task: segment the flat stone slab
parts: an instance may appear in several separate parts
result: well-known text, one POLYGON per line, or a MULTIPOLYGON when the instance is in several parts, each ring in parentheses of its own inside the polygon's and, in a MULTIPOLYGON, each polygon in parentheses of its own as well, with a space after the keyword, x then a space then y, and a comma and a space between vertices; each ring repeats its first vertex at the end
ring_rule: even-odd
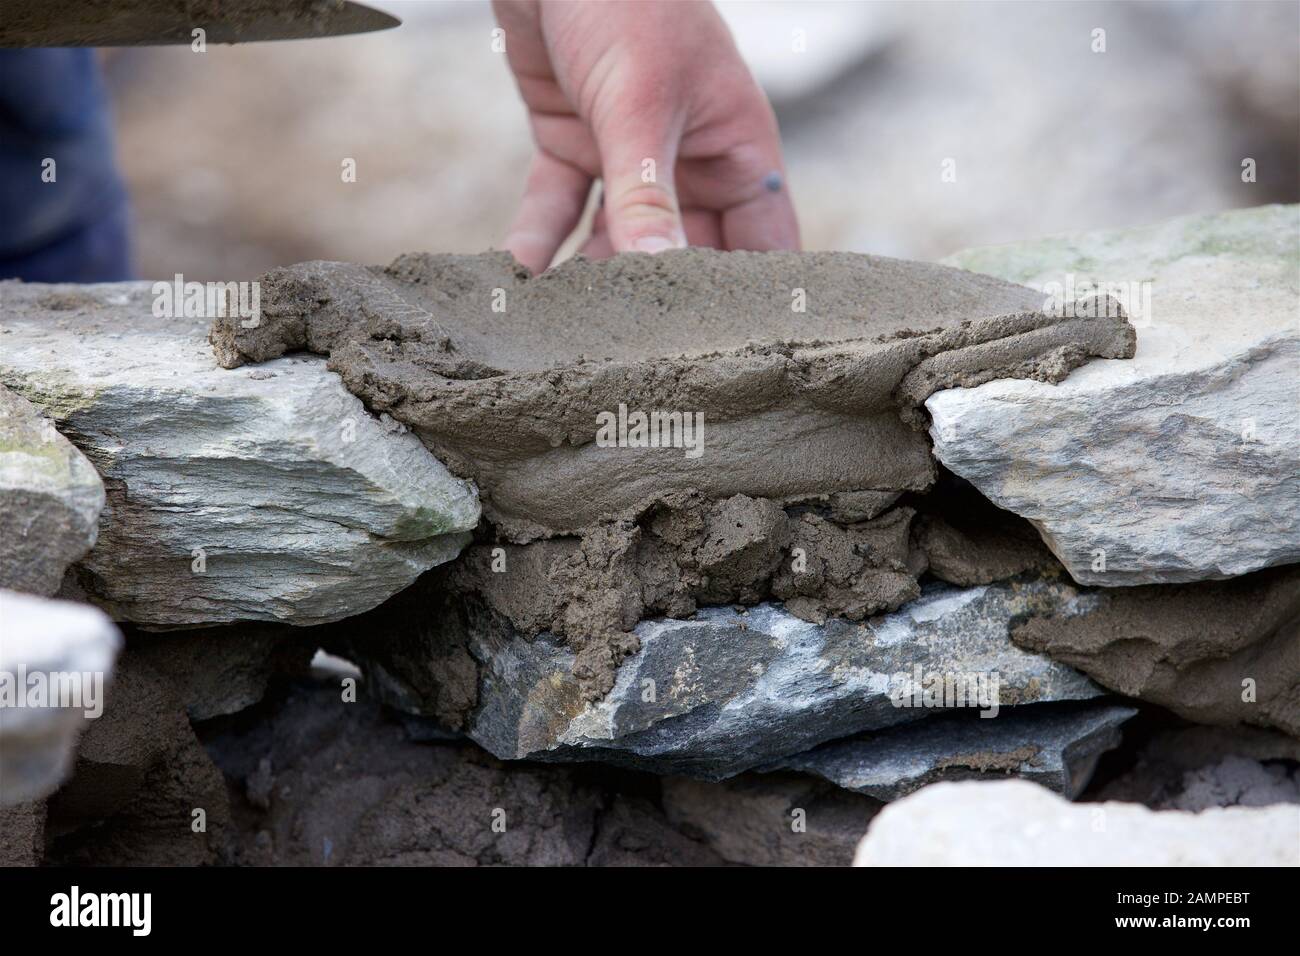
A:
MULTIPOLYGON (((1088 603, 1068 584, 1031 582, 961 589, 935 585, 900 610, 856 624, 837 618, 818 626, 795 617, 778 604, 762 603, 741 613, 730 608, 704 608, 687 620, 653 619, 636 626, 641 649, 621 663, 613 689, 599 703, 584 701, 570 650, 545 634, 532 640, 478 626, 470 635, 470 652, 479 662, 478 706, 467 729, 472 738, 502 759, 601 760, 661 772, 719 779, 843 736, 917 720, 949 705, 988 710, 1030 702, 1086 699, 1102 693, 1095 684, 1069 667, 1014 647, 1008 635, 1012 620, 1035 609, 1051 609, 1063 616, 1086 612, 1088 603)), ((387 701, 418 713, 423 702, 385 670, 362 664, 387 701)))
POLYGON ((936 457, 1000 506, 1028 518, 1078 582, 1104 586, 1193 581, 1237 576, 1261 568, 1300 561, 1300 428, 1296 384, 1300 377, 1300 206, 1270 206, 1174 220, 1151 226, 1055 238, 958 253, 951 263, 1026 284, 1149 283, 1149 310, 1129 308, 1138 335, 1136 355, 1129 361, 1093 361, 1054 386, 1032 381, 1000 381, 937 392, 927 400, 936 457))
POLYGON ((97 545, 77 568, 85 594, 119 619, 160 627, 249 620, 312 624, 335 620, 375 607, 427 569, 455 557, 480 517, 475 488, 451 475, 412 434, 370 415, 319 357, 286 357, 258 368, 229 371, 218 366, 206 341, 208 318, 155 318, 150 283, 54 287, 0 282, 0 381, 41 407, 98 468, 108 490, 97 545))
POLYGON ((773 763, 768 770, 791 770, 814 774, 842 787, 884 801, 896 800, 934 782, 1014 776, 1031 781, 1073 800, 1087 784, 1101 754, 1120 743, 1120 726, 1138 712, 1127 706, 1091 703, 1076 705, 1033 705, 1009 708, 993 719, 964 714, 939 716, 855 738, 828 743, 810 751, 773 763))
POLYGON ((1300 806, 1285 805, 1262 808, 1211 808, 1200 813, 1150 810, 1140 805, 1112 802, 1094 804, 1072 803, 1042 787, 1020 780, 989 782, 937 783, 887 807, 873 819, 855 854, 854 866, 1300 866, 1300 806))
POLYGON ((93 466, 31 403, 0 385, 0 587, 47 596, 59 590, 66 568, 89 551, 97 539, 99 518, 105 502, 104 486, 93 466))
POLYGON ((102 611, 86 605, 0 590, 0 805, 14 805, 43 798, 55 790, 67 774, 78 739, 88 721, 102 716, 106 690, 121 642, 118 631, 102 611))

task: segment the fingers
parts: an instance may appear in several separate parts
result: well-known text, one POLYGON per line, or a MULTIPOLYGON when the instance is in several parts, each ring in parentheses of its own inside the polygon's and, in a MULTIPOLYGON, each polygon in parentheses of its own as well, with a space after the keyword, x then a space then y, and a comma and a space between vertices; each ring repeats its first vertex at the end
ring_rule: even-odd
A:
POLYGON ((640 110, 629 108, 613 121, 597 126, 595 133, 602 160, 602 175, 605 191, 604 210, 609 238, 614 251, 658 252, 687 245, 673 180, 680 130, 675 120, 658 109, 640 110))
POLYGON ((518 261, 535 274, 545 270, 561 244, 580 220, 592 180, 586 173, 544 152, 538 152, 532 161, 523 198, 504 244, 518 261))
POLYGON ((683 220, 687 242, 691 246, 724 249, 720 214, 712 210, 702 209, 685 209, 683 213, 683 220))
MULTIPOLYGON (((722 248, 721 240, 722 232, 720 215, 712 210, 686 209, 682 214, 686 238, 689 245, 699 247, 722 248)), ((588 258, 597 259, 610 257, 615 253, 608 233, 603 208, 597 214, 593 221, 591 235, 580 249, 580 253, 588 258)))
POLYGON ((761 251, 782 250, 798 250, 801 246, 797 217, 782 173, 775 169, 762 178, 759 194, 750 199, 724 210, 721 219, 722 244, 728 249, 761 251))

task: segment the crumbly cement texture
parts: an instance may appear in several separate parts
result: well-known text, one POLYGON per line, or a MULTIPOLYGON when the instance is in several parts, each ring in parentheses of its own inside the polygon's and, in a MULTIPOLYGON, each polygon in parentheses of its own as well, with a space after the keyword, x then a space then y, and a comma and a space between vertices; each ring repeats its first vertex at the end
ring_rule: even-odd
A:
POLYGON ((534 554, 507 548, 504 574, 487 563, 491 547, 471 550, 455 586, 474 591, 528 635, 551 629, 574 644, 592 696, 603 695, 623 654, 636 649, 629 631, 644 613, 689 614, 697 603, 750 602, 777 595, 810 620, 837 613, 857 617, 894 608, 915 594, 918 568, 907 559, 911 511, 882 514, 901 494, 928 489, 937 475, 919 406, 932 391, 1010 376, 1056 381, 1092 356, 1130 357, 1135 333, 1123 317, 1063 318, 1041 313, 1042 294, 1001 280, 930 264, 843 253, 728 253, 688 249, 656 256, 626 255, 599 262, 578 258, 534 278, 507 254, 402 256, 386 268, 315 261, 273 271, 262 278, 260 323, 249 329, 236 317, 216 321, 210 337, 221 365, 234 367, 304 349, 322 354, 370 409, 404 423, 454 472, 477 482, 488 524, 483 546, 540 544, 534 554), (702 416, 697 455, 685 447, 608 447, 596 441, 602 415, 619 415, 620 410, 702 416), (811 573, 792 568, 801 549, 811 573))
POLYGON ((895 608, 920 594, 916 578, 925 566, 914 558, 910 546, 911 508, 897 507, 872 520, 842 526, 811 510, 789 513, 773 500, 737 495, 717 502, 680 494, 655 505, 637 522, 605 522, 582 536, 551 539, 524 545, 473 545, 451 573, 449 585, 456 594, 473 595, 490 613, 500 615, 528 637, 545 631, 566 638, 577 656, 575 671, 589 697, 599 698, 609 690, 621 658, 639 648, 631 629, 645 616, 689 617, 698 605, 751 604, 776 596, 795 614, 819 622, 834 614, 854 620, 895 608))

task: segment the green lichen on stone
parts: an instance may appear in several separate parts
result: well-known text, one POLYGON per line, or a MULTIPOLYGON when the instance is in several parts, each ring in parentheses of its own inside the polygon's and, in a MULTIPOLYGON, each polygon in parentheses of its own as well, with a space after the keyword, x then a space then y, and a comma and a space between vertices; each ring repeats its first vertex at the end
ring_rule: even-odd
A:
POLYGON ((75 384, 61 378, 55 373, 23 373, 0 368, 0 384, 26 399, 56 421, 62 423, 78 412, 93 406, 98 398, 98 390, 75 384))

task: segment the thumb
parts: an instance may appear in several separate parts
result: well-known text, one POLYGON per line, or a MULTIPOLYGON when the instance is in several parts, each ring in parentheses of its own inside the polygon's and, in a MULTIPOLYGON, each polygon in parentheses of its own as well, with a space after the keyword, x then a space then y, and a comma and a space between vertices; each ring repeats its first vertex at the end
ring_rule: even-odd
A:
POLYGON ((653 253, 687 246, 673 178, 679 135, 668 118, 654 117, 648 122, 641 116, 624 114, 597 133, 604 184, 604 212, 610 241, 615 252, 636 251, 653 253))

